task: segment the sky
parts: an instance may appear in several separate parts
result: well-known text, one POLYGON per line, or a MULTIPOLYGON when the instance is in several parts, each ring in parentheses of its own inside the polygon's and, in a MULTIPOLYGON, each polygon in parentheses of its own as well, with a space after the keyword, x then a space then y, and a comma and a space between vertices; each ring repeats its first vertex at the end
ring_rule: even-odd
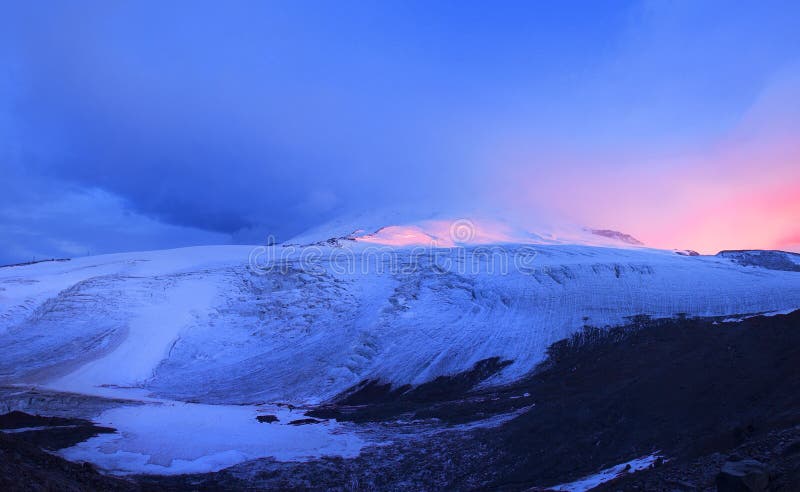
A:
POLYGON ((260 1, 16 2, 5 6, 0 23, 0 264, 44 258, 208 244, 262 243, 269 234, 283 240, 346 213, 404 206, 506 210, 518 216, 552 214, 590 227, 621 230, 654 247, 698 250, 707 253, 736 248, 773 248, 800 251, 800 3, 791 1, 499 1, 260 1))

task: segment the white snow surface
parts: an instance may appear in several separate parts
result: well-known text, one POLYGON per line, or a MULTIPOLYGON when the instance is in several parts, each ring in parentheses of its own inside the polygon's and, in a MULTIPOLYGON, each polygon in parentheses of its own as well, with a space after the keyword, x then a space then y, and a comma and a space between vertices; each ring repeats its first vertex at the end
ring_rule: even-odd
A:
MULTIPOLYGON (((89 461, 112 473, 171 474, 214 471, 251 459, 301 460, 328 455, 355 456, 366 444, 362 435, 333 421, 294 427, 287 422, 304 416, 276 403, 309 404, 325 401, 367 379, 412 385, 471 369, 476 362, 493 356, 512 361, 491 383, 509 382, 526 374, 544 359, 547 346, 589 325, 604 327, 625 324, 630 316, 672 317, 680 315, 740 318, 759 313, 787 312, 800 307, 800 273, 739 265, 727 258, 680 256, 672 252, 636 247, 609 247, 601 237, 599 245, 540 242, 541 237, 514 243, 511 236, 477 231, 472 241, 433 242, 446 248, 420 250, 404 229, 332 246, 216 246, 106 255, 0 269, 0 384, 31 384, 64 391, 136 400, 103 412, 95 421, 118 429, 61 451, 68 460, 89 461), (279 423, 258 423, 257 414, 278 415, 279 423), (278 259, 279 268, 262 269, 264 258, 278 259), (503 246, 488 250, 483 246, 496 240, 503 246), (386 246, 399 237, 403 246, 386 246)), ((432 221, 410 232, 440 238, 442 223, 432 221)))
POLYGON ((562 492, 585 492, 597 487, 602 484, 628 474, 648 468, 659 458, 657 454, 645 456, 602 470, 597 473, 574 482, 558 485, 547 490, 562 492))
POLYGON ((633 247, 617 248, 563 244, 535 246, 536 254, 524 272, 513 267, 513 256, 527 246, 505 245, 503 251, 512 257, 507 273, 474 247, 438 250, 453 268, 443 271, 408 248, 389 248, 377 259, 358 241, 350 248, 317 248, 312 269, 299 264, 310 248, 223 246, 108 255, 0 269, 0 384, 35 384, 73 392, 158 398, 211 404, 312 403, 324 401, 366 379, 416 384, 470 369, 478 361, 494 356, 513 361, 492 383, 503 383, 523 376, 544 359, 546 347, 588 325, 609 326, 624 324, 629 316, 735 316, 800 308, 800 273, 739 266, 725 258, 680 256, 672 252, 633 247), (284 270, 254 271, 248 265, 253 250, 278 255, 288 252, 284 270), (377 268, 391 263, 398 266, 417 265, 413 272, 377 268))
POLYGON ((97 423, 115 428, 119 432, 112 434, 102 434, 59 452, 64 458, 74 461, 89 461, 109 472, 122 475, 136 473, 167 475, 217 471, 248 460, 269 456, 280 461, 299 461, 326 455, 356 457, 364 443, 354 433, 341 431, 335 421, 304 425, 290 425, 291 420, 303 418, 302 414, 285 408, 198 404, 177 402, 153 402, 144 405, 122 406, 108 410, 95 419, 97 423), (265 413, 276 416, 280 421, 271 423, 258 423, 256 416, 265 413))
POLYGON ((557 244, 629 247, 629 243, 603 235, 593 233, 592 229, 560 219, 545 218, 527 214, 524 219, 505 213, 483 213, 471 212, 465 215, 441 211, 435 212, 401 209, 379 209, 366 213, 340 217, 313 228, 289 240, 286 244, 309 245, 337 239, 342 240, 348 239, 364 243, 399 247, 408 246, 430 246, 445 247, 488 244, 533 244, 546 245, 557 244))

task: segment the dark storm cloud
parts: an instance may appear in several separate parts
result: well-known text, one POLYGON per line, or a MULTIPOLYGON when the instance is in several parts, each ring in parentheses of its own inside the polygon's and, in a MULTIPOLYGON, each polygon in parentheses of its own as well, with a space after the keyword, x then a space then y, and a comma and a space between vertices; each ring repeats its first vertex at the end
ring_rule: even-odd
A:
POLYGON ((232 234, 269 231, 285 238, 346 208, 401 199, 408 200, 443 191, 442 180, 457 181, 456 173, 434 149, 438 130, 432 124, 429 102, 421 92, 411 104, 391 97, 425 74, 406 72, 401 64, 358 47, 359 40, 322 24, 313 35, 303 32, 306 25, 320 22, 320 17, 272 11, 263 6, 239 4, 232 10, 174 4, 156 9, 144 7, 96 4, 91 7, 22 12, 23 26, 16 26, 14 40, 17 45, 13 76, 24 89, 14 103, 17 127, 25 134, 27 144, 44 150, 42 157, 25 162, 28 170, 46 178, 104 190, 123 198, 135 211, 167 223, 232 234))
MULTIPOLYGON (((513 87, 520 76, 529 76, 584 49, 565 31, 532 28, 527 22, 514 22, 525 11, 532 21, 557 21, 563 13, 511 3, 497 12, 478 6, 349 3, 345 2, 237 2, 222 4, 195 2, 72 2, 68 4, 15 5, 3 26, 5 80, 11 89, 1 94, 11 120, 6 126, 5 147, 13 142, 15 157, 2 166, 19 166, 40 185, 7 178, 6 185, 24 192, 20 203, 6 205, 6 210, 38 204, 36 188, 47 188, 51 200, 77 193, 86 198, 105 192, 121 210, 164 224, 222 233, 232 241, 259 241, 268 233, 283 239, 347 210, 364 210, 403 202, 474 200, 472 150, 482 129, 492 127, 486 108, 502 107, 507 95, 497 84, 513 87), (563 44, 559 55, 536 53, 534 66, 524 44, 539 45, 555 36, 563 44)), ((91 209, 75 213, 62 208, 62 222, 91 223, 91 209)), ((77 231, 70 240, 79 243, 97 243, 98 239, 77 231)), ((595 32, 593 15, 575 19, 590 32, 595 32)))

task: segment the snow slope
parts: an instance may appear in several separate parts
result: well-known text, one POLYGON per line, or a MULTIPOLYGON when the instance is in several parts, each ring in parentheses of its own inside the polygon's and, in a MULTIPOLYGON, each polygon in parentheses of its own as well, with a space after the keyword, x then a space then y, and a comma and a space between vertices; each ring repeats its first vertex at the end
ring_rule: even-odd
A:
POLYGON ((544 357, 547 346, 587 325, 620 325, 630 316, 729 316, 800 308, 800 273, 740 265, 725 257, 689 256, 638 247, 614 248, 573 244, 505 245, 492 256, 479 246, 419 251, 401 246, 374 250, 374 244, 350 240, 345 247, 275 247, 221 246, 109 255, 0 269, 0 384, 34 384, 83 393, 139 395, 205 403, 230 404, 272 402, 311 403, 326 400, 367 378, 415 384, 471 368, 477 361, 494 356, 513 361, 494 382, 510 381, 532 370, 544 357), (251 269, 250 261, 260 255, 281 258, 282 269, 251 269))

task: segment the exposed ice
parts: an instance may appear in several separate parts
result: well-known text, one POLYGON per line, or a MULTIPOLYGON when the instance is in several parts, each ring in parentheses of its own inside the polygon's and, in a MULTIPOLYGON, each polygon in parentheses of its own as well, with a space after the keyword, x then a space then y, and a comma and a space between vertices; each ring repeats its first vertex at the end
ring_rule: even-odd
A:
POLYGON ((90 461, 106 471, 117 474, 145 473, 166 475, 215 471, 255 458, 272 457, 280 461, 301 461, 309 458, 330 455, 349 457, 357 456, 364 442, 352 432, 343 432, 338 423, 331 421, 299 426, 289 425, 289 421, 302 417, 300 413, 277 407, 264 407, 196 404, 177 402, 154 402, 143 405, 123 406, 106 411, 95 420, 98 424, 116 428, 118 432, 113 434, 102 434, 59 452, 61 456, 73 461, 90 461), (280 421, 272 423, 258 423, 256 416, 264 413, 276 415, 280 421))

